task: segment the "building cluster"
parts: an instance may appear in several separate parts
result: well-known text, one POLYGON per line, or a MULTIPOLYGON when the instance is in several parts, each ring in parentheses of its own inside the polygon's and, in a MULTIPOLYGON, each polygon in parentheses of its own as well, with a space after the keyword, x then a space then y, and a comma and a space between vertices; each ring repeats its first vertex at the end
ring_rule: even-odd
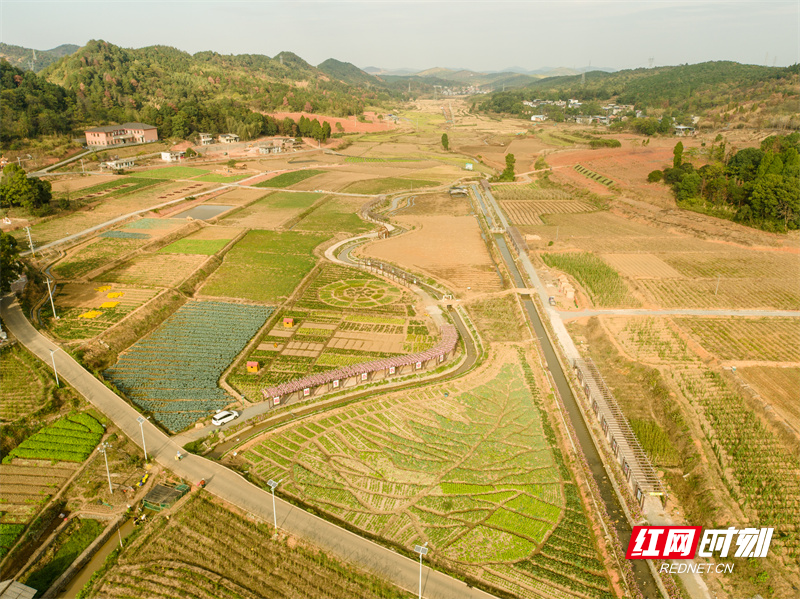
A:
POLYGON ((439 90, 437 90, 437 94, 444 96, 455 96, 474 95, 491 93, 490 91, 485 89, 481 89, 475 86, 464 86, 462 87, 443 87, 439 90))
POLYGON ((291 137, 274 137, 267 141, 259 144, 258 147, 259 154, 276 154, 294 150, 295 139, 291 137))
MULTIPOLYGON (((565 115, 565 120, 582 124, 600 124, 607 125, 618 119, 622 119, 626 118, 627 113, 633 112, 637 118, 642 116, 642 111, 637 111, 633 105, 610 103, 602 107, 604 114, 593 115, 577 114, 571 114, 565 115)), ((544 106, 553 106, 566 110, 570 109, 578 111, 584 103, 576 99, 560 100, 550 100, 536 99, 531 101, 522 101, 523 105, 532 108, 538 108, 544 106)), ((543 122, 549 119, 546 114, 534 114, 529 118, 534 122, 543 122)))

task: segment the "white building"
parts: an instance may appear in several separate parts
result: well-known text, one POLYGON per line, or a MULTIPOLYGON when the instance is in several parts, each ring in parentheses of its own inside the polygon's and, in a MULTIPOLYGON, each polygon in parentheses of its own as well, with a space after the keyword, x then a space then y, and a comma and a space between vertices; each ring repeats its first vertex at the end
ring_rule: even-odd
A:
POLYGON ((184 154, 184 152, 174 152, 169 151, 165 152, 161 152, 161 157, 162 161, 167 162, 175 162, 180 161, 184 154))
POLYGON ((213 138, 212 134, 208 133, 198 133, 199 141, 200 145, 209 145, 213 144, 213 138))
POLYGON ((546 121, 548 117, 547 116, 542 114, 537 114, 539 115, 532 115, 530 118, 531 121, 538 122, 542 122, 546 121))
POLYGON ((219 142, 228 144, 235 143, 239 141, 239 136, 235 134, 227 133, 228 134, 223 134, 219 136, 219 142))

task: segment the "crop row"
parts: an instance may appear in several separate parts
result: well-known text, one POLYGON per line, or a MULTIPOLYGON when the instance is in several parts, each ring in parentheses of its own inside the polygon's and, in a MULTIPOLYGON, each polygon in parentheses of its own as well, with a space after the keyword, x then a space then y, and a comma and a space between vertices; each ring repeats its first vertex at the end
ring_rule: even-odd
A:
POLYGON ((545 253, 541 256, 544 262, 549 266, 567 273, 575 278, 581 285, 596 305, 605 307, 622 306, 635 306, 640 303, 634 298, 625 282, 619 274, 604 261, 593 254, 585 252, 568 252, 555 254, 545 253))
POLYGON ((182 307, 151 334, 138 342, 122 355, 116 365, 104 373, 135 403, 146 409, 152 409, 158 420, 171 431, 175 432, 229 403, 228 397, 217 383, 221 374, 272 313, 272 308, 217 302, 192 302, 182 307), (186 400, 197 400, 187 404, 186 400), (162 402, 157 406, 151 402, 162 402))
POLYGON ((39 459, 55 461, 66 461, 81 462, 89 455, 102 437, 103 431, 102 425, 89 415, 84 413, 76 413, 67 416, 53 424, 46 426, 33 435, 26 439, 15 448, 3 459, 3 463, 10 463, 14 457, 30 459, 39 459))
POLYGON ((591 179, 606 186, 610 186, 614 184, 614 181, 606 177, 588 169, 579 164, 574 166, 574 169, 578 172, 591 179))

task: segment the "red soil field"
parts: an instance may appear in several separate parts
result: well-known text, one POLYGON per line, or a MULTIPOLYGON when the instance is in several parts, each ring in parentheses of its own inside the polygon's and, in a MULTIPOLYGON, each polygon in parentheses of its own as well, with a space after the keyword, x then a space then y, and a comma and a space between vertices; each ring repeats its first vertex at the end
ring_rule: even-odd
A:
POLYGON ((331 128, 334 133, 338 131, 335 126, 337 122, 341 124, 345 132, 375 132, 393 130, 397 126, 388 121, 378 120, 376 112, 365 112, 364 115, 368 122, 364 123, 357 121, 356 117, 343 118, 326 116, 303 112, 278 112, 269 114, 269 116, 281 120, 287 117, 299 122, 300 117, 304 116, 312 120, 317 119, 321 124, 326 121, 330 123, 331 128))

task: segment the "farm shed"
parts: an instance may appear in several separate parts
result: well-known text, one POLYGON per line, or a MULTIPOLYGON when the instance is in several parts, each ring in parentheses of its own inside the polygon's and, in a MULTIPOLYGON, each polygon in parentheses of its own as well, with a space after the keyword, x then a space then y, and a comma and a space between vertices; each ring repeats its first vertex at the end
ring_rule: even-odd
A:
POLYGON ((286 328, 292 328, 294 325, 294 319, 290 317, 287 317, 283 319, 283 327, 286 328))
POLYGON ((146 508, 156 511, 160 511, 169 508, 189 490, 189 486, 185 484, 174 485, 162 484, 158 484, 144 497, 143 503, 146 508))
POLYGON ((247 372, 253 374, 257 374, 260 366, 258 361, 247 361, 246 366, 247 372))

